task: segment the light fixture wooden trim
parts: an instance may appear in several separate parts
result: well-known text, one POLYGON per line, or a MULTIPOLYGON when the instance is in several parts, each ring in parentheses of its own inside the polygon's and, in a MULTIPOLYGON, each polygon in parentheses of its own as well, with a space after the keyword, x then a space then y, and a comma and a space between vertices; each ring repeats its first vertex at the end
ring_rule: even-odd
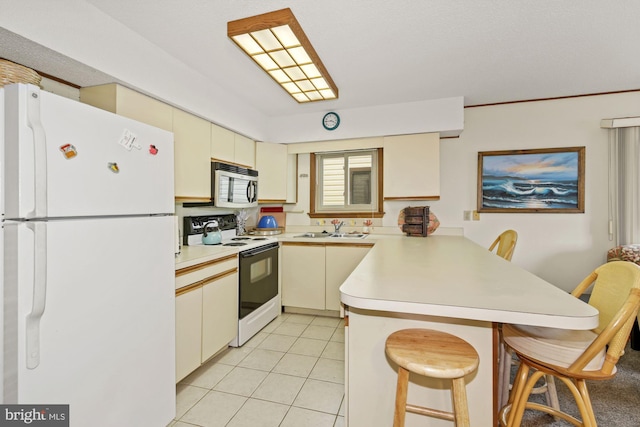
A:
POLYGON ((258 31, 275 28, 286 25, 290 28, 323 78, 336 97, 330 98, 310 99, 307 101, 300 101, 284 88, 278 80, 263 68, 259 64, 255 58, 251 57, 266 73, 291 96, 299 103, 313 102, 328 99, 336 99, 340 96, 338 89, 320 58, 292 12, 290 8, 283 9, 233 21, 227 22, 227 29, 228 37, 232 39, 240 48, 244 52, 248 54, 234 38, 234 37, 258 31))

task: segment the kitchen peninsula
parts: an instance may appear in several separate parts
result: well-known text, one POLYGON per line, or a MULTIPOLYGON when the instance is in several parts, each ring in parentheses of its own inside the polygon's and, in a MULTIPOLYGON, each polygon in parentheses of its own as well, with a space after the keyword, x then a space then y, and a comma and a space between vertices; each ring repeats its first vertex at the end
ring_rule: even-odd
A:
MULTIPOLYGON (((348 318, 346 330, 346 376, 347 422, 350 427, 363 427, 392 424, 397 367, 385 357, 384 344, 387 336, 396 330, 413 327, 429 328, 452 333, 464 339, 476 348, 480 357, 479 369, 466 378, 471 421, 474 426, 496 426, 497 398, 497 323, 511 323, 570 329, 591 329, 598 325, 597 310, 538 277, 499 257, 464 237, 435 235, 426 238, 398 237, 380 239, 340 288, 342 301, 345 305, 348 318)), ((412 377, 409 389, 409 402, 451 409, 449 384, 438 380, 412 377)), ((425 425, 424 417, 407 413, 406 427, 425 425)), ((430 418, 428 426, 449 426, 450 422, 430 418)))

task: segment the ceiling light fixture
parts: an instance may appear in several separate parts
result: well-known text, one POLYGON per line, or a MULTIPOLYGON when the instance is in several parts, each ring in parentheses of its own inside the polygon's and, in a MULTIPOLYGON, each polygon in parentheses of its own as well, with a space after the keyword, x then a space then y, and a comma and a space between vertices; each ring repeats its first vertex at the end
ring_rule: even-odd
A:
POLYGON ((233 21, 227 23, 228 36, 299 103, 334 99, 338 98, 338 89, 290 9, 286 8, 281 10, 233 21))

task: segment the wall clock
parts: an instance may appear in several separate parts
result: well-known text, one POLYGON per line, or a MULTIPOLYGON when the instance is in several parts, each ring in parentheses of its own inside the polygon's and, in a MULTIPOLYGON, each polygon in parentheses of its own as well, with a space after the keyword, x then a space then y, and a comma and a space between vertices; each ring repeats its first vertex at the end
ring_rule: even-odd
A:
POLYGON ((326 130, 327 130, 331 131, 337 129, 340 123, 340 118, 338 114, 334 112, 329 112, 324 115, 322 122, 323 126, 326 130))

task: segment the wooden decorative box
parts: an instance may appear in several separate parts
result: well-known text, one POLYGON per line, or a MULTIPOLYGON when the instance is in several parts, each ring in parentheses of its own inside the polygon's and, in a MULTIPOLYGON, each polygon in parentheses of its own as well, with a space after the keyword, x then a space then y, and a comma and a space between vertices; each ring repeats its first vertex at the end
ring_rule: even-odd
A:
POLYGON ((409 236, 417 236, 426 237, 429 221, 429 206, 425 206, 421 207, 408 207, 403 210, 404 214, 404 223, 401 230, 409 236))

